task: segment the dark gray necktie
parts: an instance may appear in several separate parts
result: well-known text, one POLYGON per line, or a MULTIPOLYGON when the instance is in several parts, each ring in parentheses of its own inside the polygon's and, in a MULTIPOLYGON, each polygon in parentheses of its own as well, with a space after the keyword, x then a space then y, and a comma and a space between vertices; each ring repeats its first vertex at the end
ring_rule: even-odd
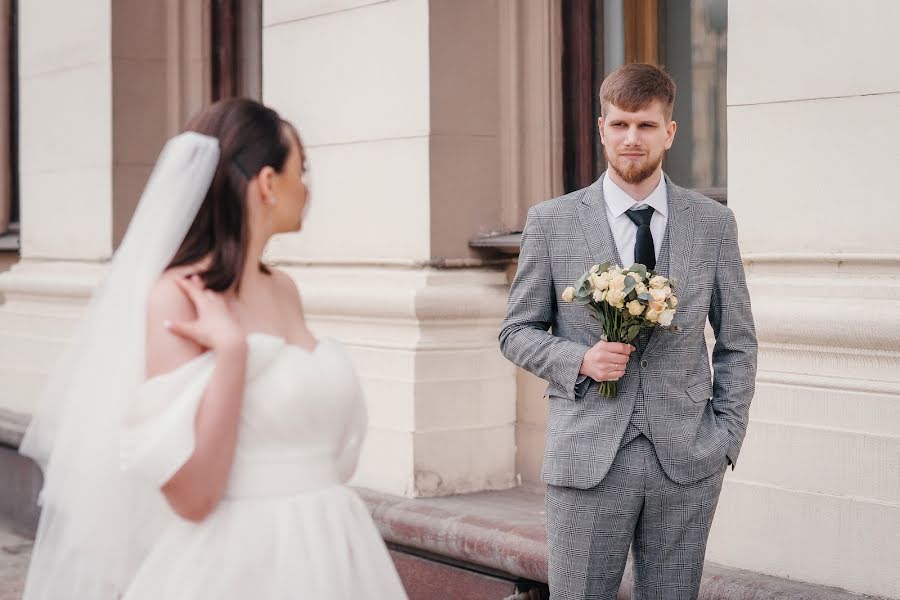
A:
POLYGON ((636 263, 643 264, 648 270, 654 270, 656 265, 656 257, 654 243, 650 227, 650 223, 655 210, 651 207, 638 210, 627 210, 625 213, 628 217, 637 227, 634 255, 636 263))

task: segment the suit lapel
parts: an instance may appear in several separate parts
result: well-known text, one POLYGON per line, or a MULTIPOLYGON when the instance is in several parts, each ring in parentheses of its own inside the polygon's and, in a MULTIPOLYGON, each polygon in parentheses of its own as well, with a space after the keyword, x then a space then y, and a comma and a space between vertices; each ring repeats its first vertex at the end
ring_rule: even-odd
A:
MULTIPOLYGON (((669 211, 666 234, 669 254, 668 263, 668 273, 662 273, 674 283, 675 293, 682 299, 687 292, 690 270, 691 254, 693 249, 694 217, 693 209, 689 199, 684 189, 672 183, 666 175, 667 192, 669 211)), ((654 328, 646 350, 650 350, 660 337, 658 328, 654 328)))
POLYGON ((690 260, 693 247, 694 219, 693 209, 684 189, 673 184, 667 177, 667 186, 670 210, 668 227, 669 241, 669 269, 668 278, 674 282, 676 293, 682 293, 687 289, 686 285, 690 274, 690 260))
POLYGON ((603 175, 597 181, 587 188, 581 198, 581 203, 576 210, 577 217, 588 246, 591 258, 597 264, 608 263, 622 265, 607 218, 605 201, 602 187, 603 175))

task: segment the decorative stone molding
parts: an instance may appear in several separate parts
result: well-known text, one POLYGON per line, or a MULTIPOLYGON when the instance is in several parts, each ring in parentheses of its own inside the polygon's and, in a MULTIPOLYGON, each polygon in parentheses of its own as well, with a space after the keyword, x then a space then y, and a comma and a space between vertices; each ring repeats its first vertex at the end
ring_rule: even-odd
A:
POLYGON ((356 364, 367 399, 369 418, 369 431, 356 480, 358 484, 400 496, 425 497, 506 488, 515 485, 515 369, 500 354, 497 339, 499 323, 505 311, 507 286, 505 273, 501 270, 461 269, 454 270, 284 265, 300 288, 307 317, 316 334, 335 338, 345 343, 356 364))

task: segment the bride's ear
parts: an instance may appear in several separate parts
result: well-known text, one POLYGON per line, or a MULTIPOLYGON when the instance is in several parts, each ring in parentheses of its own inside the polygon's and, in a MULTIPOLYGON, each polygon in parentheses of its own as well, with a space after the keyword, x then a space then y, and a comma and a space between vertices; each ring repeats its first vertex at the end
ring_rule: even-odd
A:
POLYGON ((274 205, 275 201, 275 195, 273 187, 276 173, 274 169, 269 166, 265 166, 259 172, 256 178, 251 181, 251 185, 255 184, 259 199, 264 205, 269 206, 274 205))

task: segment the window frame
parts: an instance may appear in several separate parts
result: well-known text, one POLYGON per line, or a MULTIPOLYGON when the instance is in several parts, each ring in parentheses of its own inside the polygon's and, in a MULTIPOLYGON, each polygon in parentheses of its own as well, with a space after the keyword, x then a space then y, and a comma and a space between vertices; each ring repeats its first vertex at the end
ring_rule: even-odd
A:
POLYGON ((210 16, 211 24, 210 33, 211 55, 211 102, 238 95, 239 70, 238 55, 238 8, 236 0, 210 0, 210 16))
MULTIPOLYGON (((563 167, 565 191, 570 192, 587 186, 595 181, 605 168, 605 162, 593 143, 597 135, 595 110, 592 106, 605 73, 596 66, 603 64, 603 0, 563 0, 561 5, 563 29, 563 133, 564 140, 563 167)), ((666 4, 657 0, 624 0, 625 46, 625 62, 644 61, 665 64, 666 38, 665 34, 666 4)), ((695 188, 697 192, 727 205, 727 187, 695 188)))
POLYGON ((19 252, 20 193, 19 166, 19 138, 18 51, 18 0, 8 0, 5 7, 7 11, 2 17, 7 31, 6 48, 6 64, 2 65, 3 75, 6 79, 8 99, 6 114, 2 115, 4 127, 0 128, 6 139, 8 151, 4 167, 9 175, 8 189, 3 192, 9 194, 9 216, 7 231, 0 230, 0 252, 19 252))

